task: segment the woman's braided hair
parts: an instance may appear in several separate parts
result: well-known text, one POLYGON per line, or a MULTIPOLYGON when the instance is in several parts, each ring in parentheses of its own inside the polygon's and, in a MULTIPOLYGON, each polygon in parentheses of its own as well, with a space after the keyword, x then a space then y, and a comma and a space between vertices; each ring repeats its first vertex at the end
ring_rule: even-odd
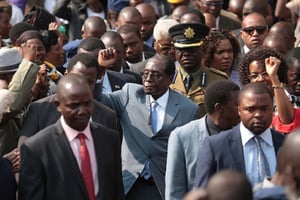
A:
POLYGON ((285 61, 282 55, 268 47, 260 46, 254 49, 250 50, 246 55, 245 54, 241 60, 239 67, 240 81, 242 85, 246 85, 246 84, 250 83, 249 74, 249 65, 254 61, 255 61, 262 63, 265 67, 265 59, 271 56, 275 57, 281 60, 281 62, 280 66, 278 70, 278 75, 279 79, 282 83, 286 83, 287 79, 287 66, 285 61))

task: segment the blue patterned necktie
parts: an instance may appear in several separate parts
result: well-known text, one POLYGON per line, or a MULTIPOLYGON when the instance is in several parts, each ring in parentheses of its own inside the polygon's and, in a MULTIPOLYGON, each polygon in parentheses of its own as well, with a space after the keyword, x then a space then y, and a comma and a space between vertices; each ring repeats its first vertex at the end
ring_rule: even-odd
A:
POLYGON ((157 132, 157 117, 158 119, 157 113, 157 109, 158 103, 155 101, 154 100, 151 104, 151 122, 152 130, 154 134, 157 132))
POLYGON ((259 181, 262 182, 264 178, 271 175, 269 165, 266 156, 263 151, 263 150, 261 146, 262 139, 258 136, 253 137, 253 138, 256 144, 257 150, 257 155, 258 169, 259 181))

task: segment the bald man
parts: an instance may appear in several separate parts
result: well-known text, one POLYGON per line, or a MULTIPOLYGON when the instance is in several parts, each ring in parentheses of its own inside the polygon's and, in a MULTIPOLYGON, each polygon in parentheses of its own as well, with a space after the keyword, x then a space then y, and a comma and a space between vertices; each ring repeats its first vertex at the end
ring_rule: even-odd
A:
POLYGON ((90 121, 93 108, 93 95, 86 80, 83 76, 75 74, 69 74, 62 78, 57 85, 57 94, 55 102, 58 110, 62 115, 56 123, 41 131, 37 134, 26 141, 21 148, 21 155, 22 159, 19 188, 19 200, 28 199, 34 200, 47 199, 55 199, 59 200, 70 199, 78 200, 85 199, 123 199, 123 189, 121 175, 120 138, 116 132, 101 125, 90 121))
POLYGON ((269 32, 270 35, 275 35, 279 34, 283 35, 284 39, 284 44, 285 42, 288 48, 288 51, 292 49, 295 45, 296 39, 294 29, 291 23, 282 21, 281 21, 272 25, 269 32))
POLYGON ((85 20, 81 30, 82 32, 82 38, 84 39, 88 37, 95 37, 100 38, 106 31, 106 25, 103 19, 97 16, 93 16, 89 17, 85 20))

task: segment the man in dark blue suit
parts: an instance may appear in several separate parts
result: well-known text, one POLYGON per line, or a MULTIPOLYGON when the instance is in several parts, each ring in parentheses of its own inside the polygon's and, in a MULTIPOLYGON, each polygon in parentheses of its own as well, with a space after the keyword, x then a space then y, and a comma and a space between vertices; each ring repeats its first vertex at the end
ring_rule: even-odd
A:
POLYGON ((220 133, 220 134, 206 138, 200 151, 198 157, 194 187, 205 187, 209 178, 215 173, 223 169, 230 169, 241 172, 247 175, 252 185, 259 183, 266 175, 270 176, 274 175, 276 163, 276 155, 278 150, 282 144, 284 136, 277 132, 269 128, 271 124, 273 113, 273 96, 265 85, 258 83, 252 83, 245 86, 241 91, 239 98, 239 102, 238 111, 241 119, 241 123, 232 129, 220 133))

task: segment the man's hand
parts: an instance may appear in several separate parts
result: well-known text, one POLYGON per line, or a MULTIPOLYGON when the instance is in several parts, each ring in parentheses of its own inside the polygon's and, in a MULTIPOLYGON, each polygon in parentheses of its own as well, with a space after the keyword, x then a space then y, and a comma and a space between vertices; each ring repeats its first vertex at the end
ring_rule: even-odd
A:
POLYGON ((117 51, 113 48, 108 48, 106 49, 100 50, 98 54, 98 63, 100 66, 101 67, 107 68, 111 66, 112 64, 116 62, 117 56, 117 51))
POLYGON ((21 159, 19 150, 17 148, 12 151, 4 155, 3 158, 5 158, 10 161, 10 162, 13 167, 14 172, 16 173, 20 171, 20 167, 21 159))
POLYGON ((274 77, 279 75, 277 75, 279 67, 281 63, 281 60, 275 57, 269 56, 271 57, 269 57, 265 59, 265 63, 266 71, 270 77, 274 77))

